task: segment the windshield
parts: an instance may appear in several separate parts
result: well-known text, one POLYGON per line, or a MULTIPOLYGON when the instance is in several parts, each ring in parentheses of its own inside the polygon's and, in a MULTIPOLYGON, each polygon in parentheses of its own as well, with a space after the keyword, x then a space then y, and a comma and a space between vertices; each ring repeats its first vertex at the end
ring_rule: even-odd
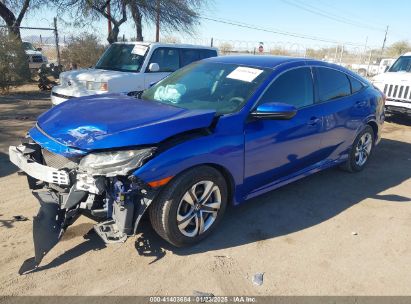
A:
POLYGON ((266 78, 269 74, 271 70, 254 67, 239 66, 234 64, 228 64, 204 62, 197 62, 183 68, 172 74, 144 92, 141 98, 146 100, 150 100, 172 105, 188 109, 205 109, 214 110, 219 114, 226 114, 238 111, 247 101, 266 78))
POLYGON ((105 52, 96 64, 95 68, 100 69, 119 71, 128 72, 139 72, 143 63, 145 54, 148 48, 144 45, 124 44, 112 44, 105 52))
POLYGON ((411 56, 402 56, 395 62, 389 70, 389 72, 411 72, 411 56))
POLYGON ((23 42, 22 45, 24 50, 36 51, 36 47, 35 49, 34 47, 31 43, 27 42, 23 42))

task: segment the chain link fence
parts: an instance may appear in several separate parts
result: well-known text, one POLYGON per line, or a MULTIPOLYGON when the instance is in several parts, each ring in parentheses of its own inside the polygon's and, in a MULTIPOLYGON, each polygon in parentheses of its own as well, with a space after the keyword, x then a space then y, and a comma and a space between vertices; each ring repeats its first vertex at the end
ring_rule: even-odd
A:
POLYGON ((351 69, 365 76, 373 76, 384 71, 392 63, 395 58, 390 57, 387 51, 382 51, 381 48, 372 48, 368 46, 355 46, 343 44, 306 44, 294 42, 280 41, 247 41, 211 38, 209 39, 189 38, 181 39, 171 39, 167 37, 162 41, 194 44, 211 45, 218 48, 221 55, 257 55, 262 56, 267 55, 294 56, 306 58, 312 58, 332 63, 338 64, 351 69))

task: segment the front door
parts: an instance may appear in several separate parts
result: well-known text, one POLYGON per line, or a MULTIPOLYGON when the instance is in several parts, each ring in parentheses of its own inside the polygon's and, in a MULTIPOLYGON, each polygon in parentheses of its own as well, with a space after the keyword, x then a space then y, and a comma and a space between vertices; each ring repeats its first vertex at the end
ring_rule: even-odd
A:
POLYGON ((321 160, 323 156, 320 150, 321 135, 323 120, 319 110, 320 105, 314 104, 314 95, 312 71, 308 66, 287 71, 278 77, 270 86, 259 101, 259 104, 270 102, 280 102, 294 105, 298 110, 297 114, 289 120, 249 119, 245 125, 245 190, 249 193, 307 168, 311 167, 321 160))
POLYGON ((180 53, 178 48, 173 48, 161 47, 154 50, 151 57, 144 74, 145 76, 145 88, 148 88, 153 83, 160 81, 171 73, 179 69, 180 67, 180 53), (150 63, 158 63, 160 70, 156 72, 151 72, 148 70, 150 63))

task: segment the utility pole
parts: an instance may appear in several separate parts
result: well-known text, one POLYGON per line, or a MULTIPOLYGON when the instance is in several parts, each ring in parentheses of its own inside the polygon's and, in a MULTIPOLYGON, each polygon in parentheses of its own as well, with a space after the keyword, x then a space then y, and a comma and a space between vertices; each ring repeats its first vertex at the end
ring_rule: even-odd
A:
POLYGON ((59 66, 61 63, 60 53, 59 46, 59 40, 57 26, 57 19, 58 18, 54 17, 54 30, 55 40, 57 56, 57 62, 59 66))
POLYGON ((389 30, 389 26, 387 25, 385 33, 385 35, 383 43, 381 50, 381 55, 383 54, 387 38, 388 30, 389 30))
POLYGON ((159 42, 160 38, 160 0, 157 0, 156 13, 156 42, 159 42))
POLYGON ((111 14, 111 0, 108 0, 107 4, 107 8, 108 22, 108 34, 110 37, 110 35, 112 31, 111 14))

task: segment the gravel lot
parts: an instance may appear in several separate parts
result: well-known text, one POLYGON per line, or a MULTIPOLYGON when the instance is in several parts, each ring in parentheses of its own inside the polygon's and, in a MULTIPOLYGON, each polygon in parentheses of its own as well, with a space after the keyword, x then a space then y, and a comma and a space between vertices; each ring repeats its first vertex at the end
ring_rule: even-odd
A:
POLYGON ((0 295, 193 295, 195 290, 220 295, 411 295, 411 120, 393 120, 385 124, 383 138, 366 170, 358 174, 349 174, 336 169, 327 170, 265 195, 237 208, 230 208, 217 232, 202 243, 192 248, 175 250, 156 235, 146 221, 140 226, 139 234, 120 245, 105 246, 95 234, 89 232, 94 222, 82 217, 69 228, 62 240, 45 258, 37 272, 19 276, 18 272, 26 260, 33 256, 32 233, 32 218, 37 212, 38 204, 28 189, 24 176, 17 175, 16 170, 8 161, 7 148, 32 125, 38 114, 50 107, 49 94, 37 93, 34 86, 27 86, 8 96, 0 96, 0 295), (252 284, 252 276, 259 272, 265 273, 262 287, 252 284), (14 215, 25 215, 29 221, 14 221, 14 215))

